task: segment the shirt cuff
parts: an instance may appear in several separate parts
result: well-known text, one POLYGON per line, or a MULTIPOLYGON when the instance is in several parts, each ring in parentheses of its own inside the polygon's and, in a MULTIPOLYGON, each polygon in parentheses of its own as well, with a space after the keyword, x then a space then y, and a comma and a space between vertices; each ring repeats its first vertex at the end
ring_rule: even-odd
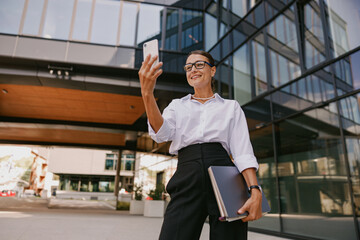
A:
POLYGON ((257 160, 255 156, 250 154, 244 154, 246 155, 242 155, 234 157, 234 163, 235 165, 238 169, 240 173, 246 169, 249 168, 255 168, 256 170, 257 171, 259 167, 257 160))
POLYGON ((168 135, 170 127, 165 119, 164 120, 162 125, 156 134, 155 132, 151 126, 151 125, 148 120, 147 122, 148 124, 148 129, 150 137, 155 141, 155 142, 160 143, 168 141, 168 135))

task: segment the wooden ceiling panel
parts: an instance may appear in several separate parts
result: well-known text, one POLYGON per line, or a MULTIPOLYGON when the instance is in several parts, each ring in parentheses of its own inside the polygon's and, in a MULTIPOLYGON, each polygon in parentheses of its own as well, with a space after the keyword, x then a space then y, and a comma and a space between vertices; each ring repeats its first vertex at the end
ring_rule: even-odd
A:
POLYGON ((65 129, 55 129, 33 128, 18 128, 14 127, 10 128, 0 127, 0 140, 7 140, 39 142, 56 143, 76 144, 97 145, 121 146, 125 146, 125 135, 121 133, 110 133, 90 131, 73 130, 65 129))
POLYGON ((5 89, 7 93, 0 91, 0 116, 32 118, 55 120, 81 121, 88 122, 108 123, 117 124, 133 124, 145 111, 141 96, 136 96, 124 95, 107 93, 68 89, 39 86, 13 85, 7 84, 0 84, 0 90, 5 89))

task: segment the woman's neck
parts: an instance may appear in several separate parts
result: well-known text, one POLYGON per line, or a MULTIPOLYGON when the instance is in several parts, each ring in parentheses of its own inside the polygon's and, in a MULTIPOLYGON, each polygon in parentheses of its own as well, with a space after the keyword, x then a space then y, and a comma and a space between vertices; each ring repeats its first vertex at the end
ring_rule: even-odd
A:
POLYGON ((206 90, 200 91, 195 89, 195 93, 193 95, 194 98, 202 98, 204 99, 208 98, 213 97, 214 93, 212 90, 206 90))
POLYGON ((211 91, 203 92, 195 91, 195 93, 191 96, 192 98, 193 99, 203 104, 209 100, 215 97, 214 93, 211 91))

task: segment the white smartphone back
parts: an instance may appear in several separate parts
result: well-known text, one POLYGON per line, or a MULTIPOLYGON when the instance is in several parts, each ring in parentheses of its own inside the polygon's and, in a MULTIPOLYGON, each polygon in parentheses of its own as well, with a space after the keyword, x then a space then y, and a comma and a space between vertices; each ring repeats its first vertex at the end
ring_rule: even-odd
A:
MULTIPOLYGON (((156 56, 154 55, 159 56, 158 43, 158 41, 159 40, 155 39, 144 43, 143 46, 143 58, 145 61, 145 59, 150 53, 151 57, 156 56)), ((158 58, 154 63, 152 66, 152 67, 158 63, 159 61, 159 57, 158 58)))

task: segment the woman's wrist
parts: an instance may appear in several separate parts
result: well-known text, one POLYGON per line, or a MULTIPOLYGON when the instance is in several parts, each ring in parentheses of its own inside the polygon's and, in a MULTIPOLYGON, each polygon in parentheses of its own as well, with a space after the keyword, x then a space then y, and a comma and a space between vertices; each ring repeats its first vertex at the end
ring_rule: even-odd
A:
POLYGON ((143 98, 147 99, 150 98, 154 97, 154 96, 153 92, 149 91, 142 91, 141 93, 143 98))
POLYGON ((262 194, 260 190, 255 188, 251 189, 250 195, 251 193, 251 198, 262 198, 262 194))

